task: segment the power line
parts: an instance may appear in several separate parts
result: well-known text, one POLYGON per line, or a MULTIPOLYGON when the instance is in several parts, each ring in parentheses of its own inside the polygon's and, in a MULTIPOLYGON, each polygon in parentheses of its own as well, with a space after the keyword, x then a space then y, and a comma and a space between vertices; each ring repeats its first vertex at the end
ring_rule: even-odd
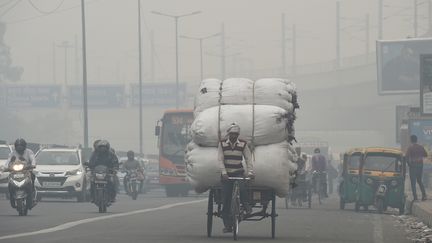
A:
POLYGON ((37 11, 42 14, 49 15, 47 14, 51 14, 58 10, 63 4, 65 0, 61 0, 57 7, 56 6, 53 10, 49 11, 45 11, 41 9, 34 4, 32 0, 28 0, 28 1, 33 8, 37 11))

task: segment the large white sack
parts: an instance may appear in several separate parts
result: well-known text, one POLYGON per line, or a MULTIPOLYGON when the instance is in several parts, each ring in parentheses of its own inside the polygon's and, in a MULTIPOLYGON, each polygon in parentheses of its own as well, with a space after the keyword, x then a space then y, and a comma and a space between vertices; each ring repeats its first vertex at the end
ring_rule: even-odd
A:
POLYGON ((292 125, 290 113, 283 109, 275 106, 259 105, 225 105, 220 107, 220 118, 218 117, 219 107, 213 107, 205 110, 198 115, 195 119, 191 126, 192 139, 197 144, 201 146, 217 146, 219 141, 218 136, 218 122, 220 121, 221 138, 226 137, 226 131, 230 124, 236 122, 240 127, 240 137, 250 142, 254 136, 254 145, 261 145, 277 143, 287 140, 289 133, 288 126, 292 125), (256 111, 253 113, 253 106, 256 111))
MULTIPOLYGON (((297 165, 291 161, 293 154, 291 154, 290 145, 286 142, 281 143, 256 147, 254 154, 254 170, 256 177, 252 185, 257 186, 266 186, 274 189, 279 197, 283 197, 287 194, 288 186, 291 178, 291 174, 297 169, 297 165)), ((216 147, 201 147, 192 143, 188 148, 186 156, 186 167, 188 179, 191 184, 195 189, 199 193, 205 192, 211 187, 220 185, 220 169, 217 159, 218 153, 216 147)))
POLYGON ((241 105, 245 104, 270 105, 277 106, 291 112, 295 109, 292 103, 292 95, 296 93, 295 85, 291 81, 273 78, 261 79, 255 82, 249 79, 241 78, 231 78, 223 81, 216 79, 206 79, 201 82, 198 94, 196 95, 194 112, 196 116, 205 109, 216 106, 220 104, 229 105, 241 105))

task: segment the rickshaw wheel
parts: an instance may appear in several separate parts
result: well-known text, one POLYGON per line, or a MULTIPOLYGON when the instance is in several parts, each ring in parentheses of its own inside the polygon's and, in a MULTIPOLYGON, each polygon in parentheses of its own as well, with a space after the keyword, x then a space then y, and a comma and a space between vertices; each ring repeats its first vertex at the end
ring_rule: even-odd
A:
POLYGON ((273 192, 272 200, 272 204, 271 221, 271 227, 272 239, 275 239, 275 235, 276 221, 276 197, 274 193, 273 192))
POLYGON ((210 238, 212 234, 212 230, 213 216, 213 209, 214 195, 214 191, 212 190, 210 190, 208 199, 208 203, 207 220, 207 236, 210 238))
POLYGON ((355 204, 355 210, 357 213, 360 209, 360 205, 357 201, 355 204))
POLYGON ((233 238, 236 242, 238 240, 239 224, 239 219, 237 215, 234 215, 233 224, 233 238))
POLYGON ((340 209, 343 210, 345 209, 345 202, 343 198, 341 196, 340 199, 340 209))
POLYGON ((403 215, 405 211, 405 204, 402 204, 399 208, 399 215, 403 215))

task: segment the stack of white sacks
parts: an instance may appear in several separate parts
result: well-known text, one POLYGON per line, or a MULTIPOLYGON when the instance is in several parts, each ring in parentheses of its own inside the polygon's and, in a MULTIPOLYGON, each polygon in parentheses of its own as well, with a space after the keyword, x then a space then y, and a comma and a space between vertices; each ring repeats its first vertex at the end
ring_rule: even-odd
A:
POLYGON ((220 171, 218 159, 218 148, 219 138, 226 139, 226 130, 231 123, 236 122, 241 127, 240 138, 248 141, 250 147, 253 153, 253 158, 255 177, 254 185, 273 188, 279 197, 286 196, 290 179, 297 166, 293 162, 297 160, 295 152, 289 142, 294 138, 294 129, 295 111, 298 107, 295 84, 290 81, 282 79, 261 79, 256 81, 240 78, 231 78, 223 81, 216 79, 207 79, 202 82, 195 100, 194 121, 191 127, 192 141, 187 147, 186 160, 188 179, 197 192, 206 192, 210 187, 220 185, 220 171))

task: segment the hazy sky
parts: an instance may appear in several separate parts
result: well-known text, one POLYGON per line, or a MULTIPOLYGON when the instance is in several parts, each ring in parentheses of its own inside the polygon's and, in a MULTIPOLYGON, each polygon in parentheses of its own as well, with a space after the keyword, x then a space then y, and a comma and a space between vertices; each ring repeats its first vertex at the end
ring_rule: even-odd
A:
MULTIPOLYGON (((142 0, 144 60, 145 75, 148 80, 149 52, 149 30, 154 30, 156 46, 156 78, 160 80, 173 80, 175 67, 174 58, 174 21, 168 18, 152 14, 152 10, 173 14, 181 14, 201 10, 201 14, 181 19, 179 25, 179 33, 192 36, 203 36, 219 32, 224 21, 227 38, 227 54, 241 53, 236 57, 238 66, 252 66, 257 69, 278 69, 281 65, 280 57, 281 13, 286 13, 287 37, 290 38, 291 25, 296 24, 298 37, 297 55, 299 65, 330 60, 335 58, 335 0, 220 0, 216 1, 204 0, 142 0)), ((76 36, 81 47, 81 15, 78 0, 65 0, 56 13, 43 15, 32 7, 29 1, 12 0, 20 2, 2 17, 2 21, 8 23, 5 41, 11 48, 14 64, 22 66, 26 69, 22 79, 27 82, 53 83, 53 43, 59 44, 63 41, 69 41, 73 46, 76 36)), ((114 83, 135 81, 137 76, 137 0, 86 0, 88 64, 89 82, 114 83)), ((365 51, 365 35, 364 24, 366 14, 370 13, 370 52, 375 50, 374 44, 377 34, 377 0, 341 0, 341 26, 344 30, 341 35, 341 56, 362 55, 365 51)), ((403 38, 413 33, 412 21, 413 9, 411 0, 385 0, 384 16, 391 16, 384 21, 384 35, 386 39, 403 38)), ((180 74, 182 80, 190 80, 199 76, 199 51, 198 42, 180 39, 180 74)), ((220 60, 217 56, 205 55, 205 72, 207 76, 219 75, 220 60)), ((56 75, 59 83, 64 81, 64 49, 56 47, 56 75)), ((50 12, 64 0, 31 0, 33 4, 42 11, 50 12)), ((69 83, 76 82, 75 55, 74 49, 68 49, 68 74, 69 83)), ((220 52, 219 37, 205 41, 205 52, 216 55, 220 52)), ((426 26, 427 4, 421 4, 419 7, 421 34, 426 26)), ((234 65, 234 57, 228 57, 228 73, 234 65)), ((289 66, 291 58, 290 42, 288 39, 287 62, 289 66)), ((2 13, 12 4, 2 6, 11 0, 1 0, 2 13)))

